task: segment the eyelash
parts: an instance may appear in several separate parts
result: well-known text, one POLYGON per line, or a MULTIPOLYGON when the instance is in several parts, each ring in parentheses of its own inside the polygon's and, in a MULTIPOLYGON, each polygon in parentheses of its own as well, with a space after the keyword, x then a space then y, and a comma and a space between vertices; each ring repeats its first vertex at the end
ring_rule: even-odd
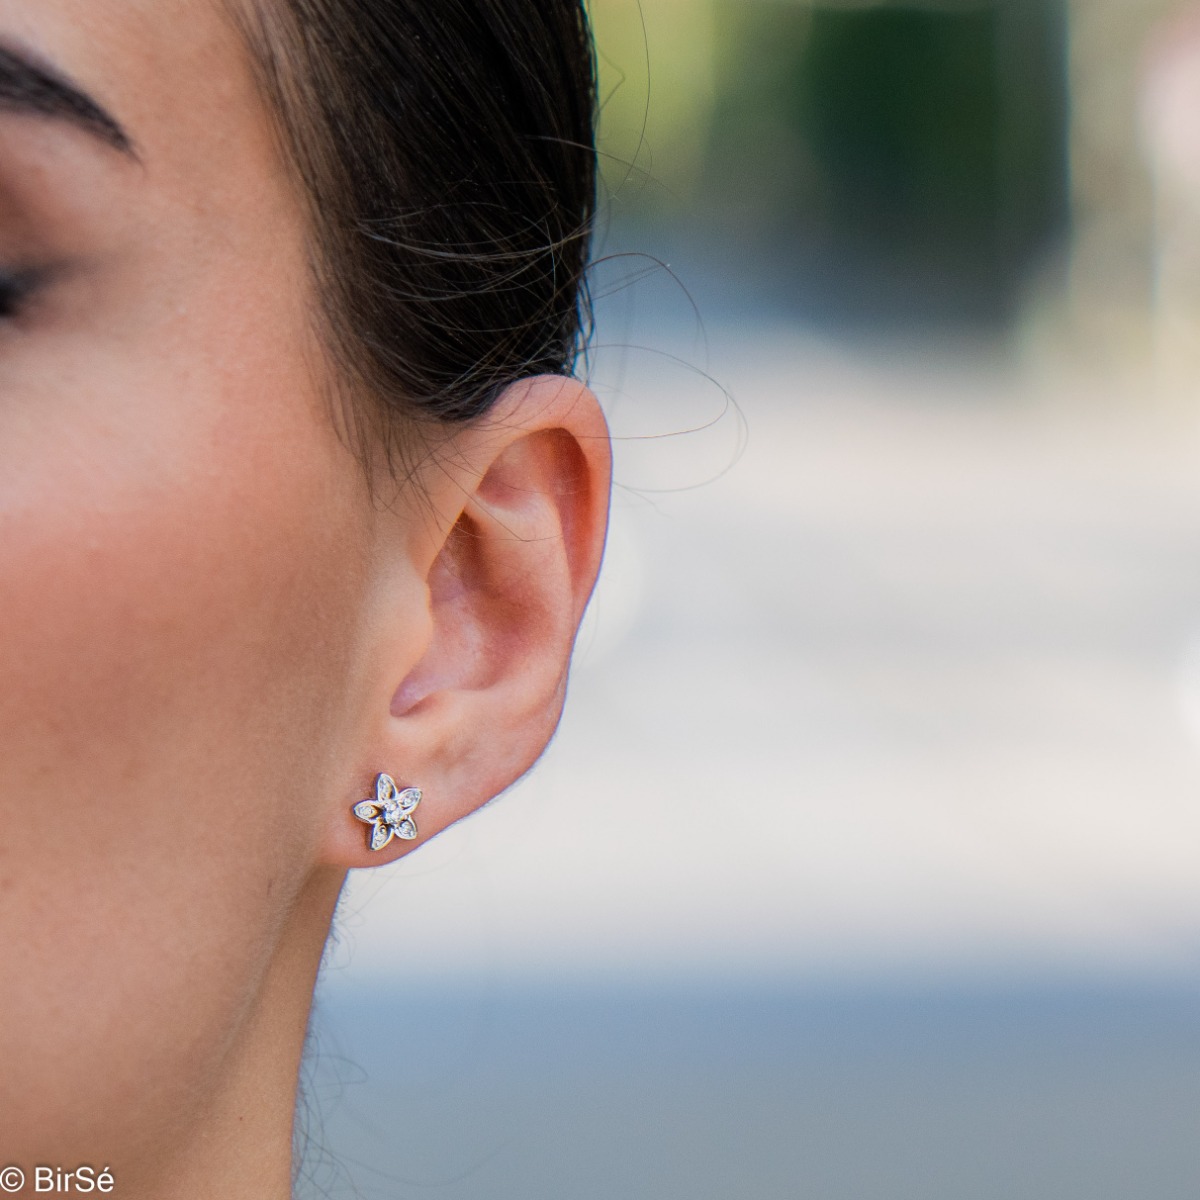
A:
POLYGON ((34 281, 29 272, 16 272, 0 269, 0 321, 8 320, 18 316, 34 287, 34 281))

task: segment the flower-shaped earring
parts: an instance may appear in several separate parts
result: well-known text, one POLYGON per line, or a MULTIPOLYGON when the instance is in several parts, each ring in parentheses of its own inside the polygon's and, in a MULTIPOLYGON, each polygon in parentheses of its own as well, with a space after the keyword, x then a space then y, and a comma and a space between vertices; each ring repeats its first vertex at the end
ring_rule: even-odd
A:
POLYGON ((415 840, 418 835, 417 825, 411 815, 421 801, 422 793, 420 789, 411 787, 400 790, 389 775, 380 773, 375 782, 376 798, 360 801, 352 809, 354 817, 364 823, 372 826, 370 837, 370 850, 381 851, 396 837, 405 840, 415 840))

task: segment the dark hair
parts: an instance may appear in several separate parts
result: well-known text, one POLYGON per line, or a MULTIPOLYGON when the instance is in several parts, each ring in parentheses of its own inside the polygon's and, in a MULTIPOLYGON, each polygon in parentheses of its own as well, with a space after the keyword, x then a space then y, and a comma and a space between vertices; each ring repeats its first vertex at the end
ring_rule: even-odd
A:
POLYGON ((314 273, 321 301, 325 339, 342 385, 348 384, 359 432, 364 418, 394 446, 398 416, 456 423, 484 414, 504 386, 525 376, 572 371, 589 323, 584 281, 595 202, 595 63, 584 0, 251 0, 256 9, 247 29, 266 91, 311 209, 314 273))

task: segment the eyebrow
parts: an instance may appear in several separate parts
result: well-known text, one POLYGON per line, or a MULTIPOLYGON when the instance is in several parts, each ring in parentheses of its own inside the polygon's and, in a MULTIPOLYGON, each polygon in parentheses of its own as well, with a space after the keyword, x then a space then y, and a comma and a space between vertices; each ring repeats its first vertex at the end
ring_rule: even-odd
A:
POLYGON ((0 113, 5 111, 64 120, 100 139, 104 143, 133 158, 138 157, 132 140, 117 120, 84 91, 48 65, 40 64, 9 46, 0 43, 0 113))

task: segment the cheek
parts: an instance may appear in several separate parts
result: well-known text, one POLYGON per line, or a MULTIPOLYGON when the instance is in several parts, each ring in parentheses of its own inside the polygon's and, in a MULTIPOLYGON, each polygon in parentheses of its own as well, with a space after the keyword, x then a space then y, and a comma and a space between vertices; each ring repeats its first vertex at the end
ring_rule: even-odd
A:
MULTIPOLYGON (((198 1073, 218 1062, 237 1010, 264 967, 274 921, 315 841, 317 804, 340 785, 339 747, 346 737, 345 687, 354 669, 356 605, 365 583, 365 514, 355 464, 337 441, 325 413, 296 401, 302 381, 270 380, 252 390, 226 379, 218 392, 190 395, 160 377, 125 378, 75 404, 49 386, 38 420, 0 418, 0 927, 4 977, 21 985, 0 987, 0 1117, 13 1144, 21 1147, 20 1124, 37 1145, 88 1137, 99 1156, 112 1150, 105 1112, 130 1129, 141 1106, 148 1138, 156 1111, 183 1111, 163 1090, 196 1088, 198 1073), (79 1097, 97 1100, 80 1113, 79 1097)), ((90 1153, 78 1139, 63 1152, 90 1153)))

